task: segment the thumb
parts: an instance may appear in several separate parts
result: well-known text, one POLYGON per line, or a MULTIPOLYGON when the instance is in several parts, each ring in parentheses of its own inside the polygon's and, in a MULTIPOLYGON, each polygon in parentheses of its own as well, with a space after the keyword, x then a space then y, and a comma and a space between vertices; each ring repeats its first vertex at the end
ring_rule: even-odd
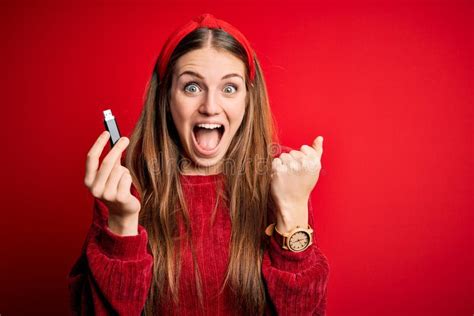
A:
POLYGON ((312 146, 318 153, 319 154, 323 153, 322 152, 323 141, 323 137, 321 136, 317 136, 319 137, 316 137, 312 144, 312 146))

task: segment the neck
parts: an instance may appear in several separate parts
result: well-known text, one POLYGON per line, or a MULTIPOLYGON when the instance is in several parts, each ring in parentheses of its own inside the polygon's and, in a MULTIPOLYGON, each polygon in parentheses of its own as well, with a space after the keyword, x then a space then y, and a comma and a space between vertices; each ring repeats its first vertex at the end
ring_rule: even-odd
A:
POLYGON ((191 164, 193 165, 181 166, 183 167, 179 169, 180 174, 185 175, 214 175, 222 173, 222 168, 221 164, 217 164, 212 166, 199 166, 195 164, 191 164))

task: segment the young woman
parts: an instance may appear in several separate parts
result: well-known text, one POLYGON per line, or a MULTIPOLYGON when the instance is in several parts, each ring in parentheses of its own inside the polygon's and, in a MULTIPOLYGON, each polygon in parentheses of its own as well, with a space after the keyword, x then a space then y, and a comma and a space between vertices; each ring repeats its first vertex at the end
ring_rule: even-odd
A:
POLYGON ((88 152, 84 182, 94 197, 94 218, 81 255, 69 276, 72 308, 75 314, 166 315, 325 315, 329 265, 313 238, 314 219, 309 196, 318 181, 322 151, 322 137, 317 137, 312 145, 293 150, 278 145, 263 75, 257 57, 243 35, 231 25, 207 13, 194 19, 176 31, 166 42, 159 56, 148 87, 143 112, 130 138, 122 137, 99 164, 99 158, 110 135, 103 132, 88 152), (126 159, 122 160, 122 152, 126 149, 126 159))

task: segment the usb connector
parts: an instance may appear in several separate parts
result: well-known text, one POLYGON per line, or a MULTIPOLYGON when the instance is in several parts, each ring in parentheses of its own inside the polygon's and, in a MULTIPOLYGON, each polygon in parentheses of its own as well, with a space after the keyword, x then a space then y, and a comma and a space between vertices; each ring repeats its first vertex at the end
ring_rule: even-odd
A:
POLYGON ((110 142, 112 148, 115 144, 120 138, 120 134, 117 123, 110 109, 103 111, 104 119, 104 124, 107 131, 109 132, 110 136, 110 142))

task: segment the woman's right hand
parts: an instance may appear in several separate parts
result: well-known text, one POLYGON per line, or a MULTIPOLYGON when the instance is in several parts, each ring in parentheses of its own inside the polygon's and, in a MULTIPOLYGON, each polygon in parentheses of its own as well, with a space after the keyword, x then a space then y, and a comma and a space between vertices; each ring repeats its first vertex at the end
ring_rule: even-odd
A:
POLYGON ((119 235, 126 236, 138 235, 138 215, 141 208, 140 202, 130 191, 132 182, 132 178, 128 169, 121 165, 121 159, 122 153, 127 147, 130 140, 126 137, 121 137, 104 158, 99 168, 99 159, 104 147, 108 142, 110 136, 109 132, 104 131, 99 137, 89 151, 87 155, 84 183, 93 196, 103 201, 108 208, 109 212, 108 224, 111 231, 119 235))

